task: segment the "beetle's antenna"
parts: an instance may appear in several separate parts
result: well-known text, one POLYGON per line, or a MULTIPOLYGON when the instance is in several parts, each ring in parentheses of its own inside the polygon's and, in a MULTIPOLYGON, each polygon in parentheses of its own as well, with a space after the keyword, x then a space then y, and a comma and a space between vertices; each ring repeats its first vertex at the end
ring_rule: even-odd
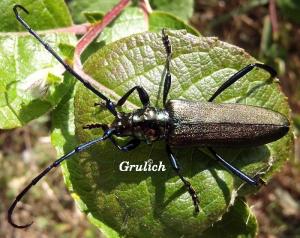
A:
POLYGON ((166 65, 166 72, 164 84, 163 95, 163 103, 164 107, 166 105, 166 101, 168 96, 171 85, 171 80, 170 67, 170 63, 172 55, 172 47, 168 36, 166 33, 164 27, 162 30, 162 40, 167 54, 166 65))
POLYGON ((117 114, 114 103, 104 95, 100 92, 86 80, 83 78, 73 70, 71 66, 64 62, 64 60, 50 47, 48 43, 44 42, 38 34, 32 29, 30 27, 23 19, 19 14, 18 9, 22 9, 25 13, 29 14, 29 12, 27 9, 20 5, 14 5, 13 10, 15 14, 16 18, 25 28, 28 32, 32 35, 44 46, 46 50, 52 54, 65 68, 66 70, 84 84, 84 86, 101 98, 106 101, 106 106, 109 111, 114 115, 116 116, 117 114))
POLYGON ((105 140, 109 138, 114 133, 115 129, 116 128, 111 128, 105 131, 103 136, 82 144, 76 147, 75 149, 58 159, 45 169, 37 176, 31 181, 31 183, 26 186, 19 194, 15 199, 11 206, 10 206, 8 210, 7 217, 9 223, 16 228, 26 228, 32 225, 33 222, 29 223, 25 225, 18 225, 13 221, 12 216, 14 210, 17 204, 31 188, 33 186, 51 170, 56 167, 60 165, 64 160, 68 159, 73 155, 87 149, 93 145, 97 143, 105 140))

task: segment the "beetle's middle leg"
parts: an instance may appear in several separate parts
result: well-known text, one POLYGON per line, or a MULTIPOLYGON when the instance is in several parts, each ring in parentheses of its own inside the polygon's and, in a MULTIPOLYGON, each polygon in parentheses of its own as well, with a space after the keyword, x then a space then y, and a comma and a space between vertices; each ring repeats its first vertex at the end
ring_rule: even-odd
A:
POLYGON ((170 146, 168 145, 166 145, 166 150, 172 167, 175 171, 183 183, 190 195, 193 201, 195 210, 195 213, 199 213, 199 206, 200 202, 196 192, 190 183, 181 175, 180 168, 178 162, 176 158, 172 152, 170 146))
POLYGON ((240 79, 245 75, 251 71, 255 68, 260 68, 270 73, 271 78, 275 77, 277 73, 272 67, 264 64, 258 63, 254 63, 248 65, 233 75, 220 86, 217 90, 210 98, 208 101, 211 102, 226 89, 234 83, 240 79))
POLYGON ((265 183, 262 179, 258 177, 259 178, 252 178, 247 175, 238 169, 236 168, 226 161, 210 147, 208 147, 209 150, 217 161, 219 162, 226 168, 231 172, 237 176, 244 181, 251 185, 257 186, 265 183))

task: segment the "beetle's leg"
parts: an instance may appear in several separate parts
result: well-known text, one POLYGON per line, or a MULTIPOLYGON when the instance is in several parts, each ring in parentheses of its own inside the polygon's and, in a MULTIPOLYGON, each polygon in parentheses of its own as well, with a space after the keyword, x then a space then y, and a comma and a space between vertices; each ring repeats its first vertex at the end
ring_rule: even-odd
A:
MULTIPOLYGON (((116 107, 121 106, 127 101, 129 96, 136 90, 138 93, 140 100, 144 107, 145 107, 149 106, 150 102, 149 100, 149 96, 145 89, 139 86, 134 86, 136 87, 131 88, 127 93, 120 98, 116 105, 116 107)), ((102 108, 106 108, 106 107, 105 103, 100 102, 98 103, 94 103, 94 106, 100 106, 102 108)))
POLYGON ((226 168, 235 175, 237 176, 244 181, 251 185, 257 186, 265 183, 262 179, 258 178, 252 178, 247 175, 238 169, 236 168, 226 161, 210 147, 208 147, 209 150, 217 161, 219 162, 226 168))
POLYGON ((162 38, 165 49, 167 54, 166 65, 166 73, 164 82, 163 97, 163 105, 165 106, 166 101, 167 99, 171 84, 170 64, 172 53, 172 47, 169 39, 167 34, 165 33, 165 29, 162 29, 162 38))
MULTIPOLYGON (((113 135, 109 137, 109 138, 113 144, 113 145, 117 147, 120 151, 127 152, 134 149, 139 145, 141 141, 138 139, 134 138, 126 143, 125 145, 119 145, 116 141, 113 135)), ((94 123, 96 124, 91 124, 83 126, 83 129, 93 129, 100 128, 104 130, 105 131, 109 129, 109 128, 106 124, 94 123)))
POLYGON ((254 69, 255 67, 263 69, 268 72, 269 72, 272 78, 276 76, 277 72, 270 66, 263 64, 258 63, 254 63, 248 65, 233 75, 220 86, 217 90, 211 97, 208 101, 211 102, 227 88, 248 73, 254 69))
POLYGON ((168 145, 166 145, 166 150, 172 167, 175 171, 184 184, 184 185, 189 193, 193 201, 195 210, 195 213, 199 213, 199 206, 200 202, 196 192, 190 183, 181 175, 180 171, 180 167, 176 158, 172 152, 170 146, 168 145))
POLYGON ((55 161, 49 166, 45 169, 37 176, 33 179, 31 183, 24 188, 15 199, 13 203, 11 205, 8 210, 7 217, 9 223, 16 228, 24 228, 29 227, 32 223, 32 222, 28 224, 24 225, 19 225, 15 224, 12 218, 12 215, 15 208, 17 204, 31 188, 33 186, 49 172, 49 171, 58 166, 64 161, 68 159, 75 154, 76 154, 85 150, 97 143, 107 139, 113 134, 115 129, 110 129, 106 131, 105 131, 103 136, 100 137, 88 142, 82 144, 78 146, 73 150, 55 161))
POLYGON ((138 139, 134 138, 129 141, 124 145, 120 145, 116 142, 114 137, 110 137, 110 139, 115 146, 121 151, 126 152, 130 151, 134 149, 139 145, 141 141, 138 139))
POLYGON ((120 98, 116 105, 117 106, 121 106, 125 103, 128 98, 134 91, 134 90, 138 90, 137 91, 139 95, 140 100, 144 107, 148 106, 149 104, 149 98, 148 94, 145 90, 145 89, 139 86, 136 86, 132 88, 121 98, 120 98))
POLYGON ((25 13, 29 14, 28 10, 22 6, 20 5, 14 5, 13 10, 17 19, 31 35, 35 37, 45 48, 45 49, 53 55, 59 63, 61 63, 65 68, 65 69, 82 83, 83 83, 85 87, 104 100, 105 100, 107 109, 114 115, 115 115, 116 117, 117 113, 115 109, 115 106, 111 100, 104 95, 87 81, 74 71, 71 66, 64 62, 64 60, 44 41, 42 39, 34 30, 30 28, 30 27, 26 22, 19 14, 18 10, 20 9, 24 11, 25 13))

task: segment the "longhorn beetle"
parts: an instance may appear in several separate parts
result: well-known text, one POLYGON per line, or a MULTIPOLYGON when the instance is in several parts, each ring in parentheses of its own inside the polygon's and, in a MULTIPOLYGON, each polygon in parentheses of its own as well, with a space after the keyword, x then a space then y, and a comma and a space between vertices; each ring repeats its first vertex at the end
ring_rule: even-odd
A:
POLYGON ((196 192, 188 180, 183 177, 177 160, 173 152, 172 147, 199 146, 206 146, 215 159, 231 172, 247 183, 256 186, 264 183, 262 179, 250 177, 224 160, 212 147, 217 146, 228 146, 233 147, 262 145, 277 140, 285 135, 289 129, 289 121, 281 114, 265 108, 238 104, 217 104, 212 101, 231 85, 255 68, 259 68, 268 72, 272 78, 276 76, 276 71, 270 66, 259 63, 250 64, 240 70, 223 83, 210 98, 207 102, 199 102, 184 100, 167 100, 171 84, 170 64, 172 53, 171 43, 164 29, 162 31, 162 40, 166 53, 166 72, 164 77, 163 96, 163 108, 156 108, 150 105, 149 97, 146 91, 140 86, 136 86, 130 89, 116 104, 104 95, 78 74, 45 42, 39 36, 23 19, 18 12, 19 8, 29 15, 29 13, 22 5, 14 5, 13 10, 17 19, 26 29, 33 36, 64 66, 66 70, 81 82, 92 92, 105 101, 106 108, 114 115, 115 119, 110 125, 100 124, 85 125, 84 129, 102 128, 104 132, 102 136, 80 145, 54 162, 33 179, 31 183, 24 188, 16 198, 8 210, 8 220, 11 225, 17 228, 25 228, 33 224, 17 225, 12 218, 13 211, 20 199, 42 178, 51 170, 72 156, 100 142, 108 139, 121 151, 125 152, 135 149, 141 142, 152 143, 158 140, 165 140, 168 157, 172 167, 183 183, 191 197, 194 205, 195 213, 199 213, 199 200, 196 192), (137 91, 143 107, 128 113, 118 112, 116 108, 123 105, 134 91, 137 91), (118 144, 114 137, 131 137, 130 141, 123 145, 118 144), (207 116, 209 111, 218 116, 211 117, 207 116))

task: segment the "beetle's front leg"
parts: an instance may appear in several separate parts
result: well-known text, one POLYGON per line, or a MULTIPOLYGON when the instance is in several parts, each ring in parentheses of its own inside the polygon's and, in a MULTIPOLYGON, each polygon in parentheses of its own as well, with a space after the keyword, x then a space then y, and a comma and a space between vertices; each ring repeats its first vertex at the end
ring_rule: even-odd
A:
POLYGON ((117 106, 122 106, 126 101, 131 94, 136 90, 138 92, 140 100, 144 107, 148 106, 150 101, 149 100, 149 96, 145 89, 139 86, 136 86, 132 88, 121 98, 120 98, 116 105, 117 106))
MULTIPOLYGON (((137 91, 141 102, 144 107, 148 106, 150 102, 149 100, 149 96, 145 89, 139 86, 136 86, 132 88, 120 98, 115 106, 116 107, 121 106, 127 101, 129 96, 136 90, 137 91)), ((107 106, 104 102, 100 102, 98 103, 94 103, 94 106, 100 106, 100 108, 107 108, 107 106)))
POLYGON ((189 182, 181 175, 180 168, 178 162, 176 158, 172 152, 170 146, 168 145, 166 145, 166 150, 172 167, 175 171, 184 184, 184 185, 189 193, 193 201, 194 206, 195 210, 194 209, 195 213, 199 213, 199 206, 200 202, 197 194, 195 190, 189 182))
POLYGON ((226 168, 235 175, 237 176, 244 181, 251 185, 257 186, 260 185, 265 184, 265 183, 262 179, 258 177, 259 178, 252 178, 247 175, 238 169, 236 168, 226 161, 210 147, 208 147, 209 150, 217 161, 219 162, 226 168))

